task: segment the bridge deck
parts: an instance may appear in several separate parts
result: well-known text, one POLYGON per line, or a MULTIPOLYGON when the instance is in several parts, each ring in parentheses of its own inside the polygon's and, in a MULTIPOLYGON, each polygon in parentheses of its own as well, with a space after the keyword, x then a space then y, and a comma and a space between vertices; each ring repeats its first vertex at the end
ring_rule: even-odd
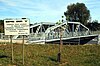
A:
MULTIPOLYGON (((93 34, 95 35, 90 35, 82 36, 72 37, 62 38, 62 40, 64 44, 69 43, 79 43, 79 41, 81 45, 82 44, 85 43, 83 44, 87 43, 93 39, 96 38, 96 42, 95 43, 99 42, 97 41, 98 37, 98 34, 93 34)), ((60 38, 56 38, 58 39, 51 39, 39 40, 31 41, 31 43, 55 43, 59 44, 60 42, 60 38)))

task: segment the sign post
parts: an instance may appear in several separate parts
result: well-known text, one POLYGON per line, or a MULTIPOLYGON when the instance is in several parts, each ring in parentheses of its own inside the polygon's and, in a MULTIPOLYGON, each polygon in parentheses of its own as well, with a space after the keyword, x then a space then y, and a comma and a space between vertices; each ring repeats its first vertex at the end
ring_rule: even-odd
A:
POLYGON ((13 49, 12 37, 12 35, 10 35, 10 43, 12 44, 11 49, 12 47, 12 63, 14 63, 14 60, 13 49))
POLYGON ((23 46, 22 45, 23 51, 23 66, 24 64, 24 34, 23 36, 23 40, 22 44, 23 46))
MULTIPOLYGON (((10 42, 12 45, 12 63, 14 61, 13 50, 15 49, 13 49, 12 36, 13 35, 22 35, 23 37, 22 45, 23 53, 23 66, 24 64, 24 35, 29 35, 30 31, 29 24, 29 19, 21 19, 17 20, 16 18, 16 20, 10 19, 8 20, 4 20, 4 23, 5 35, 10 35, 10 42)), ((13 38, 14 39, 16 39, 16 37, 13 38)))

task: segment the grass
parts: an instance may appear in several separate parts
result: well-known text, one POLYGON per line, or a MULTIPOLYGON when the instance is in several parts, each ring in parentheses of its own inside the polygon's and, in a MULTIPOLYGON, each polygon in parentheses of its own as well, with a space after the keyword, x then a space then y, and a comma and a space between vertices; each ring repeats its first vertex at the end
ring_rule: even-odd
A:
MULTIPOLYGON (((60 65, 57 61, 57 56, 59 49, 59 45, 53 45, 49 44, 43 45, 36 44, 32 44, 30 45, 25 45, 25 64, 24 66, 60 66, 58 65, 63 66, 100 66, 100 45, 63 45, 61 56, 61 61, 60 65)), ((11 60, 11 44, 6 44, 8 45, 1 45, 0 48, 0 66, 10 66, 8 65, 12 66, 14 65, 19 66, 23 66, 22 64, 22 45, 18 44, 14 44, 14 62, 12 65, 11 60)))

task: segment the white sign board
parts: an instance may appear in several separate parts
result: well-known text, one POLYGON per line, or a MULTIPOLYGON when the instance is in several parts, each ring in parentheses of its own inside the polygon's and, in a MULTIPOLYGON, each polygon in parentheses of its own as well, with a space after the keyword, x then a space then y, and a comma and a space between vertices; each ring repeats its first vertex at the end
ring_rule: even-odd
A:
POLYGON ((5 35, 29 35, 30 31, 29 26, 29 20, 4 20, 4 25, 5 35))

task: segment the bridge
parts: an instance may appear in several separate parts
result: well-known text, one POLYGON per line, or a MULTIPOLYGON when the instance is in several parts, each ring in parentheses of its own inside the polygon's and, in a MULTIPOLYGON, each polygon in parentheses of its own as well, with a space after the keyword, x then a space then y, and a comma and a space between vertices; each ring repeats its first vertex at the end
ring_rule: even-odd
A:
MULTIPOLYGON (((27 42, 32 43, 41 43, 45 44, 46 43, 59 44, 60 42, 60 36, 62 38, 63 44, 84 44, 89 43, 94 44, 98 44, 98 34, 92 34, 88 28, 82 24, 78 22, 70 22, 64 21, 63 23, 59 25, 55 24, 50 26, 51 27, 45 28, 45 24, 46 26, 47 24, 43 23, 41 23, 40 27, 38 24, 38 28, 37 27, 34 26, 30 28, 32 29, 30 30, 35 29, 36 29, 37 28, 37 29, 34 33, 31 33, 29 37, 29 41, 27 42), (61 35, 62 33, 62 37, 61 35)), ((49 25, 50 25, 49 23, 48 26, 49 25)))
MULTIPOLYGON (((59 24, 51 23, 47 22, 45 23, 43 22, 34 24, 30 26, 30 34, 29 36, 25 36, 25 42, 29 44, 34 43, 44 44, 48 43, 55 44, 59 44, 60 42, 60 37, 62 40, 64 45, 65 44, 87 44, 85 43, 94 44, 99 44, 100 42, 100 36, 97 34, 90 33, 92 32, 85 26, 79 22, 70 22, 64 21, 63 23, 59 24)), ((20 35, 16 35, 12 38, 14 42, 15 43, 21 42, 19 43, 23 42, 21 41, 22 37, 21 35, 20 35)), ((4 36, 3 32, 1 35, 0 33, 0 38, 1 42, 3 39, 5 43, 5 40, 8 40, 9 42, 9 36, 4 36)))

